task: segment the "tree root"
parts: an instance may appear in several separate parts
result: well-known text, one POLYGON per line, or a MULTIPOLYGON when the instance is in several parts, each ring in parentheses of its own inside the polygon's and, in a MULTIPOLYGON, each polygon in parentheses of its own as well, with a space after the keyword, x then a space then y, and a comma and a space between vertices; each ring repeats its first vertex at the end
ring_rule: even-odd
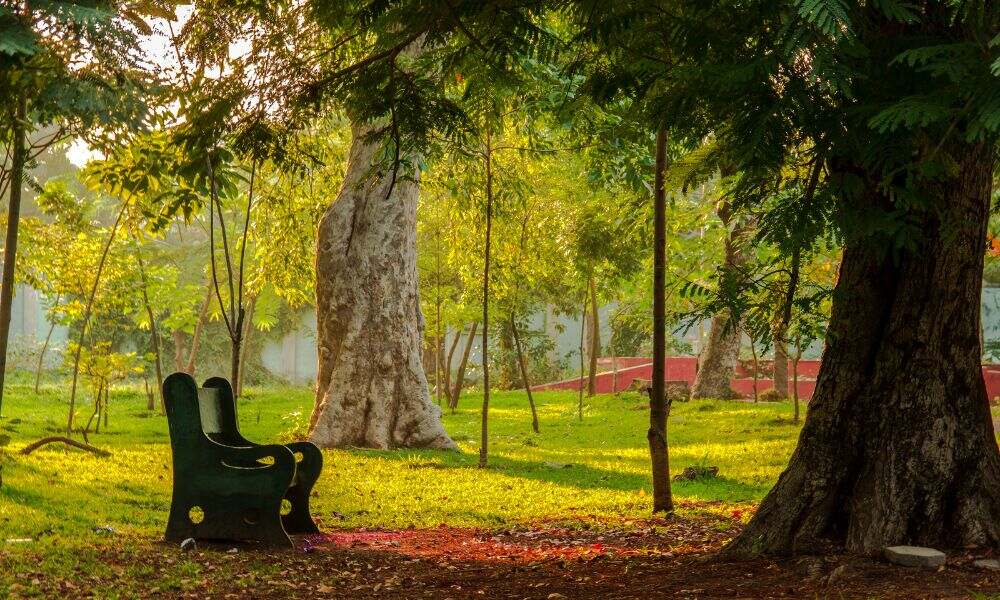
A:
POLYGON ((50 443, 60 442, 68 445, 94 454, 103 458, 112 456, 110 452, 84 443, 79 442, 64 436, 51 436, 39 440, 28 445, 20 451, 20 455, 28 455, 39 448, 50 443))

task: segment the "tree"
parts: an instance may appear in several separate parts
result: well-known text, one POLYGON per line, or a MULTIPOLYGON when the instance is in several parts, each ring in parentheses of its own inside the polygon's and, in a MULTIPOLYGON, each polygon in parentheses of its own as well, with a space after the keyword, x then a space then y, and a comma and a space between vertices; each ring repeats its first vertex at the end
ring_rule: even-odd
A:
POLYGON ((136 49, 139 32, 148 31, 141 15, 163 13, 157 6, 148 3, 127 7, 108 2, 61 2, 16 3, 0 12, 0 87, 5 97, 12 100, 0 116, 0 144, 9 149, 0 170, 0 195, 10 187, 4 254, 3 280, 0 284, 0 406, 2 410, 3 387, 17 256, 17 243, 22 191, 29 163, 50 145, 72 135, 85 135, 94 140, 122 134, 121 128, 143 126, 144 114, 136 49), (36 127, 49 126, 47 131, 31 139, 36 127))
MULTIPOLYGON (((708 340, 699 356, 698 370, 691 392, 692 398, 730 398, 733 394, 731 385, 742 342, 743 333, 738 319, 734 320, 731 310, 724 309, 712 316, 708 340)), ((734 289, 739 287, 744 278, 748 239, 751 228, 745 219, 734 219, 731 207, 723 200, 718 208, 718 216, 727 232, 724 257, 718 278, 720 287, 734 289)))
MULTIPOLYGON (((821 371, 800 440, 790 464, 746 528, 728 547, 731 554, 790 553, 831 538, 855 552, 874 553, 893 543, 947 546, 992 545, 1000 541, 1000 462, 978 359, 979 297, 1000 111, 992 100, 1000 84, 990 70, 997 53, 987 42, 997 31, 1000 9, 995 4, 934 2, 916 8, 896 2, 719 2, 678 3, 658 17, 651 11, 640 27, 665 35, 662 53, 643 45, 643 53, 667 59, 675 68, 655 71, 639 83, 676 125, 678 135, 698 139, 709 133, 718 134, 722 151, 741 174, 734 197, 746 206, 768 199, 782 168, 806 171, 801 194, 789 195, 760 219, 761 227, 782 224, 785 231, 834 229, 845 242, 821 371)), ((606 32, 615 21, 613 11, 579 11, 590 27, 606 32)), ((612 37, 625 53, 638 40, 636 28, 612 37)), ((788 256, 805 241, 802 236, 786 236, 788 256)), ((646 4, 615 5, 620 12, 646 4)))
POLYGON ((669 402, 665 388, 666 342, 665 286, 666 264, 666 205, 664 179, 666 167, 666 132, 662 127, 656 134, 656 166, 654 190, 654 260, 653 283, 653 368, 650 395, 650 426, 647 434, 652 464, 653 496, 653 512, 673 512, 673 503, 670 484, 667 438, 667 418, 669 411, 669 402))
POLYGON ((349 445, 382 448, 401 446, 455 448, 440 422, 440 409, 431 403, 422 362, 423 318, 420 311, 416 262, 416 209, 419 190, 417 158, 397 146, 391 151, 400 153, 399 163, 380 168, 378 155, 391 136, 385 131, 355 123, 348 167, 340 193, 320 222, 317 244, 317 307, 319 358, 317 393, 311 438, 325 447, 349 445), (374 292, 381 301, 369 297, 374 292))

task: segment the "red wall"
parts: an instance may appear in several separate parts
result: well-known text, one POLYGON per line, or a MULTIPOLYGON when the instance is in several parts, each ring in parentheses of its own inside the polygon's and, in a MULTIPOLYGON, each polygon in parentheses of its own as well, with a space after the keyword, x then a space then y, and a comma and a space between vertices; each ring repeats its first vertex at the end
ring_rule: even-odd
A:
MULTIPOLYGON (((638 357, 622 357, 617 359, 619 367, 617 377, 613 371, 599 372, 596 378, 596 393, 609 393, 628 390, 635 379, 649 381, 652 377, 652 364, 648 358, 638 357)), ((666 360, 666 380, 681 380, 693 384, 697 370, 697 357, 671 357, 666 360)), ((815 387, 820 365, 820 360, 800 360, 798 367, 799 380, 798 385, 799 397, 803 399, 811 398, 815 387)), ((983 365, 983 374, 989 399, 1000 396, 1000 365, 983 365)), ((737 376, 731 383, 732 388, 743 396, 749 398, 753 396, 753 379, 742 369, 737 369, 737 376)), ((579 390, 581 385, 586 385, 586 377, 566 380, 534 386, 532 390, 579 390)), ((758 382, 758 392, 762 392, 773 387, 773 380, 761 378, 758 382)), ((611 368, 611 359, 605 359, 603 367, 611 368)), ((791 380, 791 365, 789 365, 789 377, 791 380)))

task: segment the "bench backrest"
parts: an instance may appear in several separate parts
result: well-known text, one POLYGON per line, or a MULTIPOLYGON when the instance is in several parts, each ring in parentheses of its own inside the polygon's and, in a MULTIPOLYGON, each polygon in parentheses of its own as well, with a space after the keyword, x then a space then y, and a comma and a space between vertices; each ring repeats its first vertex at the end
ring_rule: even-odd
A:
POLYGON ((207 381, 204 387, 198 388, 193 378, 189 374, 179 372, 168 376, 164 383, 164 402, 167 414, 172 444, 176 456, 178 446, 199 447, 208 439, 225 445, 240 445, 235 403, 230 385, 224 378, 212 378, 207 381))

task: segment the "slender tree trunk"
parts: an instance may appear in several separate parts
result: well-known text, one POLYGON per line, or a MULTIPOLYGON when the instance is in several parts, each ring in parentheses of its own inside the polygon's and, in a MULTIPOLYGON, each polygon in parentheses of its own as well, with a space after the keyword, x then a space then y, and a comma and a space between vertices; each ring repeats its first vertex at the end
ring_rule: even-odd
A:
POLYGON ((202 304, 192 337, 190 351, 186 367, 184 371, 193 376, 195 375, 197 354, 202 336, 212 297, 212 286, 210 282, 207 287, 206 297, 202 304))
POLYGON ((453 411, 457 408, 461 393, 464 386, 464 379, 470 354, 475 341, 478 326, 478 322, 473 322, 464 347, 462 356, 456 373, 454 386, 452 394, 452 403, 450 407, 453 411))
POLYGON ((148 379, 144 374, 144 387, 147 400, 147 411, 155 411, 157 403, 156 400, 156 395, 152 389, 150 388, 148 379))
POLYGON ((165 411, 163 404, 162 395, 163 380, 159 333, 156 321, 155 314, 150 303, 148 293, 148 284, 145 271, 144 264, 138 242, 136 242, 135 249, 135 254, 142 284, 142 296, 147 316, 150 322, 150 327, 151 343, 154 355, 154 361, 157 386, 157 396, 160 396, 161 413, 165 411))
POLYGON ((793 421, 797 423, 800 419, 799 393, 798 390, 798 368, 802 353, 802 349, 797 339, 795 350, 795 354, 792 361, 792 380, 793 408, 793 421))
MULTIPOLYGON (((41 375, 44 368, 44 360, 47 353, 56 324, 56 321, 50 321, 50 324, 40 352, 36 367, 34 387, 34 391, 37 395, 39 392, 41 375)), ((55 300, 55 306, 58 306, 59 298, 58 293, 55 300)))
MULTIPOLYGON (((443 366, 443 389, 448 406, 452 406, 451 374, 454 352, 462 337, 464 330, 464 326, 457 329, 450 344, 446 356, 444 353, 444 344, 440 347, 441 356, 439 359, 443 366)), ((447 333, 445 333, 445 341, 447 337, 447 333)))
POLYGON ((755 341, 751 335, 750 338, 750 344, 753 368, 753 401, 758 403, 759 396, 758 392, 759 374, 759 360, 755 341))
POLYGON ((486 174, 486 227, 484 251, 483 290, 483 317, 482 340, 483 398, 481 414, 481 442, 479 456, 479 468, 485 468, 488 463, 488 414, 490 398, 489 364, 488 357, 489 307, 489 288, 490 280, 489 276, 491 259, 491 244, 493 208, 492 149, 490 129, 486 129, 486 137, 485 158, 484 162, 486 174))
POLYGON ((85 438, 90 429, 91 424, 97 419, 96 432, 99 432, 100 426, 100 416, 99 418, 103 395, 103 385, 98 388, 98 389, 94 399, 94 411, 84 427, 83 432, 85 438))
POLYGON ((588 379, 588 396, 594 396, 596 393, 596 379, 598 372, 598 360, 601 355, 600 318, 597 301, 596 286, 593 275, 591 275, 588 280, 589 295, 591 306, 590 334, 589 342, 590 350, 589 362, 590 360, 588 379))
POLYGON ((12 138, 13 143, 9 201, 3 263, 2 283, 0 281, 0 417, 2 411, 8 342, 15 281, 15 274, 19 221, 25 165, 28 152, 25 139, 26 101, 23 96, 17 99, 13 117, 12 138))
POLYGON ((614 346, 616 331, 613 318, 610 323, 611 327, 611 331, 609 343, 609 348, 611 352, 612 370, 612 393, 616 395, 618 394, 617 383, 618 385, 618 372, 619 370, 617 362, 617 353, 614 346))
POLYGON ((435 379, 435 397, 437 406, 442 407, 442 367, 440 358, 443 353, 442 321, 441 323, 442 311, 441 281, 440 244, 440 230, 437 231, 438 242, 436 250, 436 295, 435 348, 434 357, 435 379))
POLYGON ((788 364, 789 360, 786 343, 784 337, 786 331, 775 331, 773 338, 774 356, 772 373, 773 377, 774 389, 780 398, 788 398, 788 364))
POLYGON ((66 433, 67 437, 71 437, 74 418, 76 395, 78 381, 81 353, 86 340, 87 331, 104 266, 109 252, 128 205, 128 201, 122 201, 122 205, 119 211, 100 256, 94 277, 94 281, 85 307, 76 348, 74 352, 73 366, 73 374, 71 382, 70 398, 66 433))
POLYGON ((184 345, 184 331, 176 329, 171 332, 174 348, 174 368, 175 372, 184 372, 186 368, 186 363, 184 345))
POLYGON ((236 396, 242 396, 243 384, 250 345, 249 339, 253 328, 253 317, 255 310, 257 300, 257 296, 252 296, 249 300, 243 329, 242 340, 241 354, 239 366, 239 371, 236 382, 234 383, 236 396))
POLYGON ((527 369, 526 362, 517 328, 516 320, 511 315, 510 323, 514 344, 523 384, 526 392, 532 415, 532 428, 535 433, 539 433, 539 421, 536 406, 534 401, 527 369))
MULTIPOLYGON (((728 546, 729 555, 784 554, 811 549, 826 539, 844 543, 849 552, 878 554, 888 545, 907 544, 945 548, 1000 545, 1000 458, 978 355, 983 252, 989 215, 995 152, 990 143, 953 144, 947 153, 957 161, 954 178, 920 189, 926 204, 908 210, 914 226, 924 236, 916 249, 888 251, 884 238, 849 239, 844 248, 820 372, 798 444, 789 464, 748 525, 728 546)), ((845 199, 845 210, 892 210, 894 205, 874 179, 856 199, 845 199)))
POLYGON ((580 376, 578 402, 578 420, 582 421, 583 417, 583 401, 586 372, 585 365, 585 350, 586 328, 588 309, 588 300, 585 294, 582 305, 581 318, 581 331, 579 347, 580 363, 580 376))
POLYGON ((420 309, 416 257, 416 211, 419 189, 415 157, 401 157, 399 167, 379 168, 383 140, 370 138, 371 126, 355 124, 345 177, 339 195, 323 215, 318 229, 316 269, 318 368, 316 406, 312 415, 311 440, 323 447, 356 446, 374 448, 411 447, 456 448, 441 424, 440 409, 431 400, 422 361, 423 319, 420 309))
POLYGON ((673 512, 673 505, 669 471, 669 460, 667 440, 667 423, 669 404, 665 388, 666 330, 665 298, 666 252, 666 205, 664 183, 666 164, 666 131, 662 128, 657 131, 655 159, 654 220, 653 315, 653 363, 650 396, 650 424, 647 436, 650 450, 653 488, 653 512, 673 512))

